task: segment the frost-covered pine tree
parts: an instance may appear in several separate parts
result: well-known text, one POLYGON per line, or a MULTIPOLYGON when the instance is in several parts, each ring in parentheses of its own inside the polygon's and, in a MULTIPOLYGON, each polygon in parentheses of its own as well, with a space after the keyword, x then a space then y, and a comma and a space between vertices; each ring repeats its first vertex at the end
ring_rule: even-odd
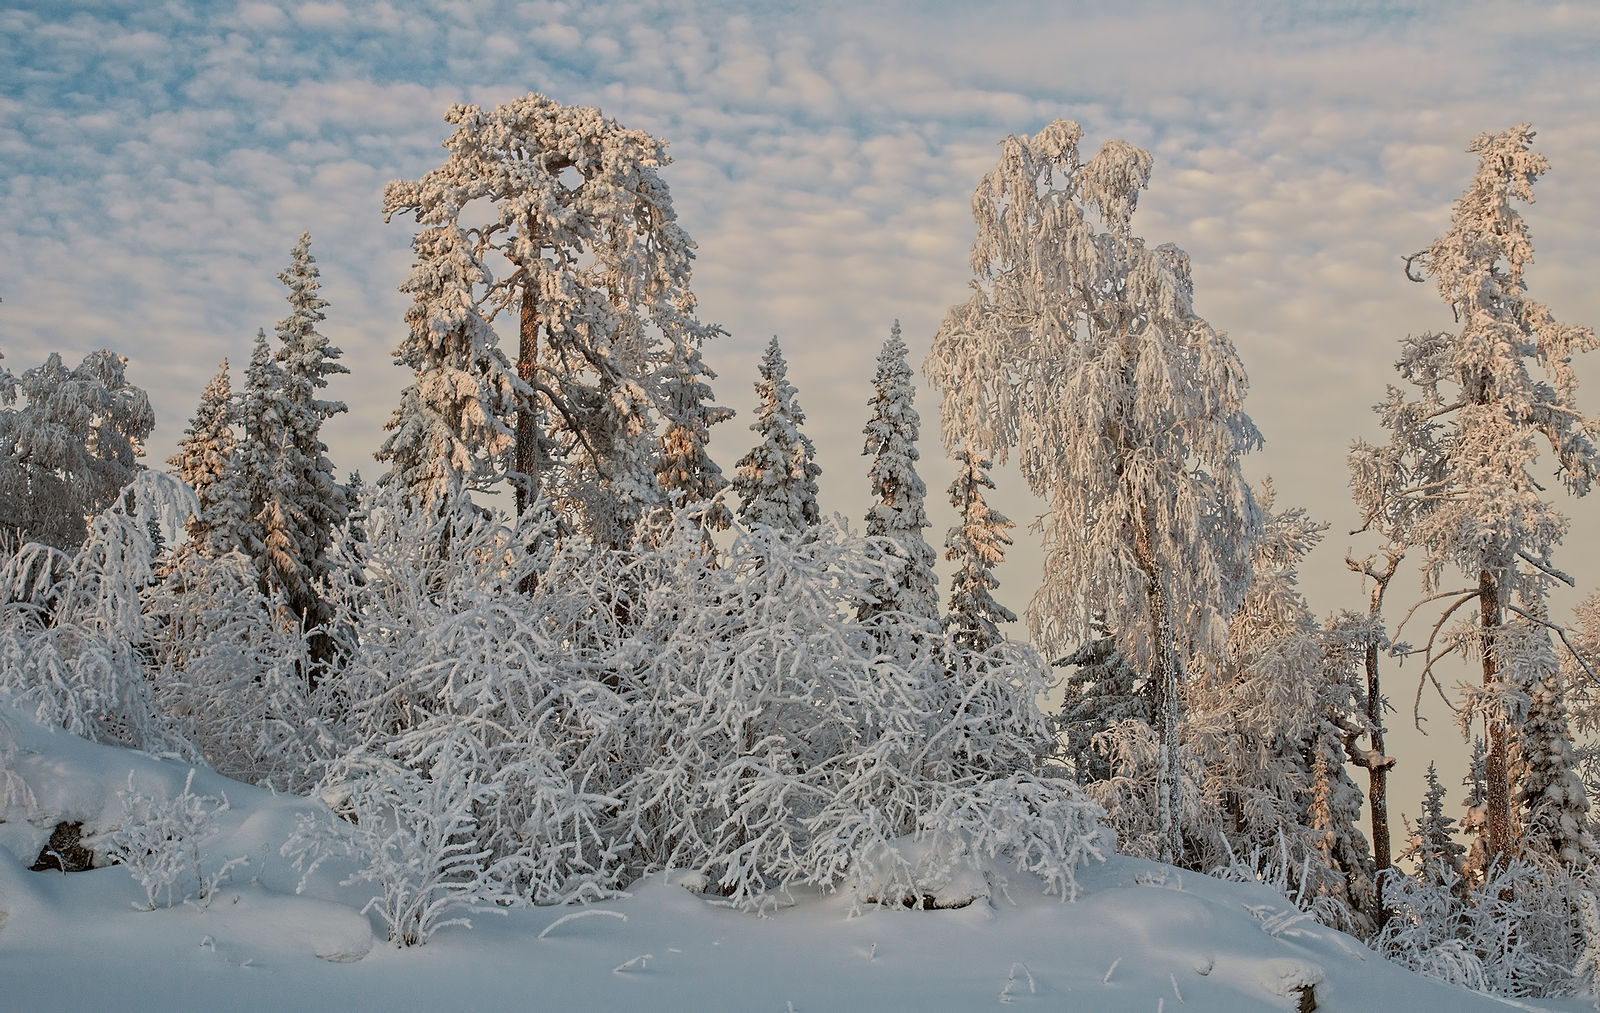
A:
MULTIPOLYGON (((899 566, 894 574, 870 582, 859 616, 870 625, 881 626, 878 616, 893 615, 892 623, 912 623, 931 633, 938 623, 937 579, 934 573, 935 553, 921 532, 930 525, 925 510, 926 487, 916 470, 919 418, 914 406, 915 389, 899 324, 896 320, 878 358, 863 454, 873 458, 868 474, 873 504, 866 517, 866 535, 891 539, 899 566)), ((879 629, 880 636, 888 636, 888 629, 879 629)))
POLYGON ((942 394, 946 449, 970 443, 1002 463, 1013 447, 1029 489, 1046 498, 1044 579, 1027 612, 1034 639, 1049 654, 1063 653, 1092 636, 1095 617, 1105 616, 1125 657, 1154 680, 1161 759, 1157 796, 1164 859, 1179 857, 1177 724, 1185 661, 1196 642, 1220 633, 1246 582, 1257 513, 1238 458, 1261 441, 1243 406, 1246 376, 1230 341, 1195 312, 1187 254, 1170 244, 1152 248, 1132 233, 1130 220, 1153 163, 1148 152, 1121 141, 1109 141, 1088 162, 1080 161, 1078 124, 1058 120, 1032 137, 1007 137, 998 166, 985 177, 972 199, 978 234, 972 252, 973 294, 945 317, 925 369, 942 394))
POLYGON ((224 359, 218 371, 205 388, 196 411, 176 454, 169 461, 174 473, 194 491, 200 508, 198 514, 189 519, 186 530, 194 549, 205 556, 214 557, 245 546, 248 502, 240 496, 237 484, 229 479, 237 440, 232 425, 236 410, 231 390, 228 361, 224 359))
POLYGON ((9 403, 20 394, 18 406, 0 414, 0 537, 12 548, 25 541, 39 541, 61 548, 72 548, 84 542, 86 517, 109 507, 142 466, 136 461, 155 422, 146 392, 126 380, 126 358, 103 348, 86 356, 75 368, 67 368, 58 353, 51 353, 42 365, 26 370, 14 386, 7 378, 0 390, 0 402, 9 403))
POLYGON ((1005 547, 1013 544, 1008 532, 1014 526, 1008 518, 987 506, 983 490, 996 488, 988 472, 990 461, 965 444, 954 455, 960 469, 947 492, 960 520, 947 531, 945 559, 956 563, 943 627, 960 649, 981 654, 1002 641, 998 624, 1016 622, 1017 616, 992 596, 999 583, 993 572, 1004 559, 1005 547))
POLYGON ((1524 273, 1533 253, 1529 232, 1513 202, 1533 200, 1533 184, 1549 165, 1531 146, 1534 133, 1526 124, 1476 138, 1469 149, 1480 157, 1477 175, 1455 205, 1450 230, 1407 262, 1414 281, 1432 280, 1460 326, 1453 332, 1434 332, 1404 339, 1397 368, 1411 392, 1392 386, 1376 409, 1391 440, 1381 447, 1358 442, 1352 450, 1353 490, 1366 522, 1422 549, 1425 593, 1442 604, 1445 620, 1468 605, 1473 610, 1449 626, 1443 618, 1423 646, 1425 676, 1438 659, 1456 652, 1480 662, 1481 684, 1462 702, 1466 721, 1481 721, 1489 745, 1484 772, 1487 842, 1491 857, 1510 857, 1517 845, 1508 768, 1512 746, 1527 710, 1532 674, 1541 667, 1531 653, 1549 653, 1544 601, 1552 582, 1572 583, 1552 561, 1567 524, 1532 474, 1543 442, 1551 449, 1560 481, 1575 495, 1586 494, 1600 469, 1594 438, 1600 423, 1581 414, 1576 404, 1577 380, 1570 359, 1598 343, 1591 328, 1558 323, 1544 305, 1527 297, 1524 273), (1444 582, 1445 571, 1460 572, 1464 580, 1444 582))
MULTIPOLYGON (((411 214, 422 229, 451 228, 470 238, 470 253, 482 263, 501 257, 509 264, 505 276, 470 280, 474 310, 489 327, 504 316, 517 333, 514 443, 509 471, 519 513, 548 497, 604 544, 626 545, 632 525, 662 499, 652 466, 660 406, 652 376, 678 343, 697 348, 714 329, 698 322, 689 282, 694 243, 677 222, 669 190, 657 171, 669 162, 664 143, 642 131, 626 129, 593 108, 566 106, 532 93, 492 109, 456 104, 445 116, 456 129, 444 143, 449 155, 441 165, 413 181, 393 181, 384 190, 384 215, 411 214)), ((419 272, 429 258, 462 255, 457 239, 443 245, 419 244, 419 272)))
POLYGON ((736 515, 747 527, 764 526, 799 535, 820 522, 817 479, 822 471, 814 461, 815 451, 811 440, 799 430, 805 416, 798 403, 796 389, 787 378, 787 367, 776 335, 772 338, 760 364, 755 385, 760 404, 751 427, 761 441, 739 461, 733 487, 741 502, 736 515))
POLYGON ((660 375, 663 424, 655 467, 657 479, 665 494, 668 508, 675 511, 697 503, 706 505, 699 521, 704 530, 726 530, 733 518, 721 496, 729 485, 716 461, 709 456, 708 447, 711 426, 732 418, 735 412, 712 403, 712 392, 708 382, 717 375, 704 363, 698 348, 676 342, 660 375))
POLYGON ((500 348, 498 338, 479 305, 490 281, 490 274, 473 250, 472 240, 455 222, 422 228, 412 240, 416 257, 410 277, 399 287, 414 299, 405 316, 409 333, 395 351, 396 362, 413 369, 413 382, 402 391, 400 404, 386 426, 390 433, 376 456, 391 468, 379 481, 380 486, 398 483, 411 500, 432 509, 440 498, 463 490, 486 489, 508 472, 517 403, 531 395, 500 348))

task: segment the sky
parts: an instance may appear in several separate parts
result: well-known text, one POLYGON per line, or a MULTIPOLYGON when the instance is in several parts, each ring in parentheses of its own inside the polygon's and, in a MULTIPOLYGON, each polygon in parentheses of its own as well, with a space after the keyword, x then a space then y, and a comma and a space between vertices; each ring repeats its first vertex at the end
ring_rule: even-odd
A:
MULTIPOLYGON (((150 392, 158 420, 146 461, 156 466, 172 453, 208 379, 227 356, 239 381, 256 331, 285 315, 280 272, 299 233, 309 230, 330 307, 324 329, 352 372, 327 390, 351 409, 323 429, 337 468, 379 474, 371 455, 409 374, 391 362, 403 330, 412 223, 378 212, 386 181, 419 176, 440 162, 451 103, 498 104, 534 90, 666 138, 674 163, 663 170, 682 224, 700 245, 693 283, 703 317, 729 332, 705 350, 720 401, 740 414, 717 431, 711 448, 727 472, 750 445, 756 362, 772 334, 782 342, 820 460, 823 507, 860 522, 870 503, 861 440, 876 353, 897 318, 917 365, 947 309, 967 296, 971 193, 1007 134, 1031 134, 1059 116, 1082 124, 1086 151, 1115 136, 1150 149, 1156 166, 1133 231, 1191 254, 1198 312, 1233 339, 1252 382, 1247 408, 1267 440, 1247 472, 1274 480, 1279 506, 1303 506, 1331 528, 1301 574, 1318 616, 1366 602, 1343 556, 1374 548, 1355 537, 1344 457, 1353 438, 1379 438, 1370 407, 1384 395, 1401 337, 1454 324, 1433 289, 1404 280, 1401 258, 1440 235, 1476 164, 1465 149, 1475 135, 1530 121, 1552 166, 1527 214, 1536 249, 1529 290, 1565 322, 1600 324, 1600 123, 1600 5, 1434 0, 1131 2, 891 3, 499 2, 43 2, 0 10, 0 350, 13 370, 107 346, 129 357, 129 378, 150 392)), ((1039 578, 1038 539, 1026 529, 1041 508, 1010 469, 999 469, 997 504, 1019 523, 1000 595, 1020 613, 1039 578)), ((1572 502, 1573 529, 1560 559, 1579 581, 1558 611, 1600 585, 1600 503, 1572 502)), ((936 392, 918 389, 934 545, 954 519, 942 492, 955 473, 939 447, 936 392)), ((1408 725, 1416 665, 1390 673, 1397 725, 1408 725)), ((1437 708, 1426 752, 1459 753, 1458 738, 1437 708)), ((1413 813, 1423 768, 1413 763, 1393 791, 1413 813)), ((1600 409, 1600 368, 1587 364, 1584 407, 1600 409)), ((1390 599, 1417 594, 1408 575, 1390 599)))

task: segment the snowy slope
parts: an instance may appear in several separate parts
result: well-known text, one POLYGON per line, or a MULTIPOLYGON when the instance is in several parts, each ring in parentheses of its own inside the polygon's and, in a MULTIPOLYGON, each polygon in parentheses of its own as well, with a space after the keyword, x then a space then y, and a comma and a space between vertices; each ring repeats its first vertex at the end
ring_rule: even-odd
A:
POLYGON ((1120 856, 1082 871, 1083 894, 1070 904, 1047 898, 1029 878, 1012 873, 989 900, 946 911, 886 910, 858 905, 847 895, 805 896, 765 918, 720 907, 659 875, 635 884, 629 896, 583 908, 539 908, 473 915, 473 928, 444 928, 427 947, 396 950, 360 911, 363 889, 337 885, 348 869, 324 868, 296 895, 299 874, 278 851, 309 804, 198 772, 191 788, 197 794, 226 795, 230 806, 203 847, 209 868, 240 855, 247 859, 204 909, 193 904, 142 912, 145 892, 122 866, 72 873, 26 871, 57 820, 82 819, 90 828, 121 817, 120 791, 130 783, 149 796, 181 792, 190 768, 32 726, 14 714, 5 716, 15 745, 9 771, 28 784, 34 803, 0 812, 0 1010, 561 1009, 743 1010, 978 1009, 1005 1003, 1057 1010, 1241 1011, 1294 1009, 1288 986, 1312 980, 1323 1011, 1585 1009, 1587 1002, 1510 1004, 1427 981, 1381 960, 1350 938, 1299 918, 1286 901, 1262 887, 1227 883, 1120 856))

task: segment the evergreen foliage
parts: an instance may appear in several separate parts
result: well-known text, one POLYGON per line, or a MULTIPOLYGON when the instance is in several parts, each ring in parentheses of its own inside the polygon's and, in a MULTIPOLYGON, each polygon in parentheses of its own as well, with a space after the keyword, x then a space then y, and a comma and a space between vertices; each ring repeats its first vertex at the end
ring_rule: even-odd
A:
POLYGON ((817 482, 822 470, 814 462, 815 450, 811 440, 799 430, 805 416, 798 403, 796 390, 787 378, 787 366, 776 336, 769 343, 758 370, 758 379, 755 386, 759 402, 756 419, 749 428, 760 436, 760 442, 738 462, 733 488, 741 501, 736 516, 749 527, 764 526, 796 534, 802 533, 821 522, 817 482))
MULTIPOLYGON (((926 488, 916 469, 920 420, 913 404, 915 391, 911 370, 906 360, 907 351, 897 320, 878 357, 863 455, 873 458, 868 474, 873 504, 866 517, 866 535, 887 539, 898 566, 893 574, 869 584, 860 612, 869 625, 908 624, 915 630, 934 628, 938 624, 937 579, 933 570, 936 555, 921 532, 930 525, 925 512, 926 488)), ((888 629, 880 629, 880 639, 888 636, 888 629)))
POLYGON ((1014 526, 1009 519, 986 504, 983 490, 996 488, 988 472, 991 462, 965 445, 954 455, 960 469, 947 492, 959 520, 946 534, 944 558, 955 563, 944 626, 947 634, 963 649, 980 653, 1003 641, 998 624, 1016 622, 1017 616, 992 596, 999 583, 993 572, 1004 561, 1005 547, 1013 543, 1007 532, 1014 526))
POLYGON ((397 453, 411 489, 434 489, 442 471, 476 476, 503 468, 521 512, 548 498, 570 520, 606 545, 626 545, 634 525, 663 499, 651 465, 664 392, 654 378, 680 347, 695 349, 717 329, 698 322, 689 279, 694 243, 678 223, 669 191, 658 170, 669 162, 664 143, 642 131, 626 129, 591 107, 566 106, 532 93, 492 109, 456 104, 445 117, 456 128, 443 144, 449 153, 444 163, 414 181, 396 180, 385 187, 384 215, 412 214, 420 228, 413 277, 412 337, 401 356, 416 370, 457 369, 454 390, 416 390, 397 413, 397 453), (498 354, 491 329, 502 315, 511 318, 518 340, 514 382, 498 354), (491 277, 486 266, 492 260, 508 264, 503 276, 491 277), (476 207, 489 211, 484 222, 462 217, 476 207), (509 429, 514 436, 509 459, 499 458, 509 429), (447 356, 426 350, 451 345, 447 356), (500 414, 514 401, 513 418, 500 414))
POLYGON ((654 467, 657 479, 666 496, 666 507, 675 512, 693 504, 705 504, 700 523, 709 531, 726 530, 733 518, 721 496, 729 485, 719 465, 709 456, 710 427, 733 417, 733 411, 713 404, 709 382, 717 375, 705 365, 698 349, 685 343, 676 343, 661 373, 663 426, 654 467))
POLYGON ((207 385, 177 453, 168 462, 179 479, 195 492, 199 508, 186 524, 186 533, 196 550, 207 556, 218 556, 248 545, 248 535, 246 531, 248 503, 242 497, 236 481, 238 473, 233 462, 237 443, 233 427, 237 411, 231 390, 227 360, 223 360, 217 373, 207 385))

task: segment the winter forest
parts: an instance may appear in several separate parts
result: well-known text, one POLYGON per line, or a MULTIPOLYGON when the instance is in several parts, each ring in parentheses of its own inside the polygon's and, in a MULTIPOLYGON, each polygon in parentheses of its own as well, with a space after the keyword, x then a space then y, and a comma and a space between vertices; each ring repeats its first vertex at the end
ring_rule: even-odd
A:
POLYGON ((497 106, 453 105, 436 167, 387 185, 375 214, 412 237, 392 362, 409 376, 371 462, 332 462, 322 434, 344 386, 392 365, 346 359, 337 345, 339 306, 324 298, 311 226, 282 261, 283 316, 216 370, 166 463, 143 459, 155 410, 116 349, 0 371, 0 698, 0 823, 33 823, 40 863, 128 866, 152 909, 202 898, 217 886, 190 857, 219 801, 188 790, 156 798, 128 788, 107 819, 53 823, 21 756, 24 721, 177 761, 308 803, 282 854, 304 873, 342 862, 396 947, 418 947, 476 912, 602 902, 667 869, 700 894, 757 917, 790 905, 795 890, 855 888, 863 904, 943 910, 972 902, 971 880, 1003 867, 1070 906, 1086 870, 1118 854, 1276 891, 1301 914, 1424 976, 1503 997, 1591 996, 1600 988, 1600 596, 1567 614, 1550 603, 1554 589, 1592 590, 1562 549, 1565 503, 1600 478, 1600 416, 1586 413, 1573 362, 1598 344, 1590 326, 1557 319, 1524 278, 1534 244, 1521 212, 1549 167, 1526 123, 1467 138, 1458 198, 1425 249, 1392 252, 1418 299, 1441 303, 1453 328, 1394 336, 1392 380, 1369 393, 1381 439, 1350 433, 1348 490, 1362 523, 1348 561, 1365 594, 1331 617, 1313 614, 1296 572, 1329 525, 1242 471, 1263 438, 1247 410, 1248 370, 1220 321, 1204 319, 1186 251, 1141 234, 1137 205, 1152 182, 1152 152, 1060 119, 1004 139, 973 192, 970 278, 932 335, 884 319, 856 474, 821 473, 780 334, 765 347, 753 394, 721 389, 701 353, 727 335, 700 312, 692 282, 697 246, 678 221, 663 140, 592 109, 533 94, 497 106), (1456 724, 1427 745, 1469 772, 1463 785, 1388 754, 1385 738, 1424 692, 1447 699, 1456 724), (996 599, 998 565, 1021 544, 1043 555, 1043 577, 1020 617, 996 599), (991 507, 997 470, 1008 464, 1045 511, 1031 532, 991 507), (1401 815, 1387 801, 1398 778, 1426 787, 1422 812, 1401 815), (956 461, 955 482, 930 491, 917 470, 934 453, 956 461), (854 517, 826 516, 817 501, 824 482, 862 504, 854 517), (714 461, 709 436, 747 428, 742 457, 714 461), (928 497, 947 499, 958 523, 933 530, 928 497), (916 370, 938 391, 938 405, 915 404, 916 370))

